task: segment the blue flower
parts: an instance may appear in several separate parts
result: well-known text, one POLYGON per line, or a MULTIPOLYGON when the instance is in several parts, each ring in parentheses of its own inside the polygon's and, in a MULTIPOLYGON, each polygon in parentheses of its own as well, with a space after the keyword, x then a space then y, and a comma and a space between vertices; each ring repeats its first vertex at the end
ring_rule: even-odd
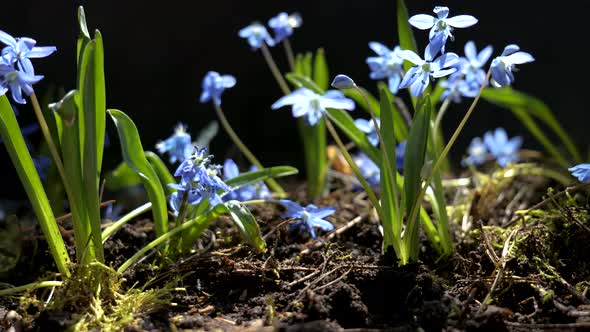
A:
POLYGON ((449 36, 453 41, 452 28, 466 28, 472 26, 478 22, 476 18, 470 15, 460 15, 448 18, 449 9, 448 7, 436 6, 433 11, 438 17, 434 17, 430 15, 422 14, 414 15, 409 19, 409 23, 413 26, 419 29, 424 30, 430 29, 429 38, 430 42, 430 46, 434 55, 440 51, 441 53, 445 53, 445 45, 449 36))
POLYGON ((402 77, 404 60, 397 55, 402 49, 398 46, 391 50, 381 43, 375 42, 370 42, 369 47, 379 56, 375 57, 371 57, 367 58, 366 63, 368 64, 371 71, 370 78, 375 80, 388 79, 388 87, 393 94, 397 93, 402 77))
POLYGON ((458 68, 450 68, 458 62, 459 57, 454 53, 447 53, 440 56, 433 61, 432 59, 434 53, 432 53, 428 45, 425 50, 425 58, 424 60, 414 52, 409 50, 403 50, 398 52, 398 56, 408 61, 412 62, 415 65, 409 69, 403 78, 399 88, 405 88, 410 87, 411 94, 416 97, 423 93, 431 80, 449 75, 455 72, 458 68))
MULTIPOLYGON (((367 137, 369 141, 373 146, 377 146, 379 143, 379 133, 377 132, 377 128, 375 128, 375 124, 373 120, 371 119, 368 120, 364 119, 356 119, 354 122, 357 128, 363 132, 367 134, 367 137)), ((380 120, 376 118, 378 126, 380 126, 380 120)))
MULTIPOLYGON (((252 184, 232 191, 223 197, 225 201, 232 200, 245 201, 257 199, 267 199, 273 197, 269 189, 262 181, 258 183, 252 184)), ((237 165, 232 159, 228 159, 224 162, 223 169, 223 179, 228 180, 236 177, 240 175, 240 173, 237 165)), ((253 165, 249 171, 255 171, 257 168, 253 165)))
POLYGON ((535 60, 529 53, 519 51, 520 49, 518 45, 513 44, 506 46, 501 56, 497 57, 493 60, 491 65, 492 83, 497 87, 509 86, 514 80, 513 72, 516 64, 522 64, 532 62, 535 60))
POLYGON ((316 236, 314 228, 315 226, 325 231, 330 231, 334 229, 334 226, 330 222, 322 219, 335 213, 336 209, 335 207, 329 207, 319 208, 313 204, 303 207, 297 203, 289 200, 281 199, 280 202, 287 210, 282 216, 282 218, 293 218, 300 221, 292 225, 294 229, 303 228, 310 232, 310 234, 315 240, 316 236))
POLYGON ((26 104, 26 101, 23 97, 23 91, 28 97, 33 91, 32 85, 40 81, 43 77, 34 74, 32 66, 27 73, 23 69, 18 70, 12 65, 8 65, 4 63, 0 63, 0 96, 5 94, 10 89, 14 101, 20 104, 26 104))
POLYGON ((462 165, 480 165, 484 163, 487 159, 488 153, 488 147, 484 143, 480 137, 475 137, 471 142, 468 148, 468 157, 462 161, 462 165))
POLYGON ((174 134, 165 140, 161 141, 156 144, 156 148, 160 154, 169 153, 169 162, 172 164, 178 161, 182 161, 189 157, 193 151, 193 147, 191 143, 191 136, 186 131, 186 126, 182 124, 178 124, 175 129, 174 134))
POLYGON ((170 204, 173 210, 177 213, 182 201, 182 197, 186 194, 188 203, 194 205, 198 204, 204 200, 208 200, 212 207, 223 202, 218 193, 220 191, 231 192, 232 189, 219 177, 221 166, 210 163, 212 156, 206 156, 206 149, 195 149, 195 152, 181 163, 174 174, 175 177, 180 177, 180 182, 168 184, 169 187, 177 190, 177 194, 171 196, 170 200, 170 204))
POLYGON ((267 30, 262 24, 258 23, 254 23, 244 28, 239 31, 239 36, 246 39, 253 50, 259 49, 263 46, 265 42, 269 46, 274 46, 274 42, 267 30))
POLYGON ((494 131, 489 131, 484 134, 484 142, 490 153, 497 161, 500 166, 504 167, 508 164, 518 162, 519 158, 519 150, 522 144, 522 138, 518 136, 509 140, 506 131, 502 128, 498 128, 494 131))
POLYGON ((300 15, 296 13, 289 15, 284 12, 282 12, 269 20, 268 25, 274 30, 275 36, 274 42, 278 43, 285 39, 289 37, 293 34, 295 28, 299 28, 302 24, 302 19, 300 15))
POLYGON ((36 42, 34 39, 26 37, 19 38, 15 38, 5 32, 0 30, 0 42, 8 45, 2 49, 1 55, 11 63, 8 64, 18 64, 19 68, 29 74, 34 76, 34 73, 31 58, 41 58, 49 56, 56 51, 56 47, 51 46, 47 47, 36 47, 36 42))
POLYGON ((380 184, 380 169, 365 153, 359 152, 353 159, 355 163, 359 169, 361 174, 368 184, 374 187, 378 187, 380 184))
POLYGON ((581 182, 586 183, 590 182, 590 164, 586 163, 584 163, 572 167, 567 169, 572 173, 572 175, 575 177, 581 182))
POLYGON ((331 84, 331 86, 337 89, 343 90, 344 89, 351 89, 356 87, 356 83, 349 76, 341 74, 338 74, 333 80, 331 84))
POLYGON ((465 57, 461 57, 456 65, 458 70, 450 76, 448 80, 440 83, 441 87, 446 88, 440 99, 450 98, 455 102, 460 102, 462 97, 474 98, 478 93, 485 80, 486 73, 482 68, 489 59, 493 50, 492 46, 487 46, 478 53, 474 42, 470 41, 465 44, 465 57))
POLYGON ((278 109, 287 105, 292 105, 292 113, 295 118, 306 116, 308 124, 313 125, 317 124, 320 119, 327 108, 342 109, 352 111, 355 107, 354 101, 345 97, 342 93, 336 90, 329 90, 324 95, 320 95, 307 88, 301 88, 278 100, 270 107, 273 109, 278 109))
POLYGON ((217 72, 213 71, 209 71, 206 75, 202 82, 202 93, 200 97, 200 102, 203 103, 213 100, 214 104, 219 107, 221 104, 221 95, 225 89, 230 88, 236 85, 236 80, 234 76, 228 75, 221 75, 217 72))

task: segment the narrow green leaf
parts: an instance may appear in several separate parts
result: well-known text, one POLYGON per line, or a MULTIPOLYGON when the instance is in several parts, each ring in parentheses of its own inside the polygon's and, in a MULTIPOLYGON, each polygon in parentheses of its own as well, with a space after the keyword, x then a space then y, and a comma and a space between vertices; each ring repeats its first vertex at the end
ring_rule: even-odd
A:
POLYGON ((245 242, 261 253, 266 252, 266 244, 261 233, 256 219, 248 208, 240 202, 235 200, 231 200, 220 206, 225 206, 235 226, 237 227, 245 242))
POLYGON ((313 62, 313 56, 312 52, 306 52, 304 56, 302 62, 302 74, 307 77, 311 78, 313 73, 312 60, 313 62))
MULTIPOLYGON (((407 7, 404 0, 397 0, 397 28, 400 48, 404 50, 410 50, 418 54, 419 54, 417 44, 413 33, 412 26, 408 23, 409 15, 407 7)), ((405 62, 404 66, 405 72, 412 66, 409 62, 405 62)))
MULTIPOLYGON (((393 123, 395 130, 395 136, 397 142, 401 142, 407 138, 409 130, 406 120, 400 113, 393 103, 395 97, 390 91, 387 85, 383 82, 379 82, 378 86, 380 90, 387 94, 393 119, 393 123)), ((380 106, 383 107, 383 105, 380 106)))
POLYGON ((124 113, 118 110, 111 110, 107 111, 112 118, 117 128, 121 146, 123 159, 141 178, 145 189, 152 204, 152 209, 156 232, 156 236, 160 236, 167 232, 168 226, 167 203, 166 196, 157 174, 146 158, 143 149, 138 131, 132 120, 124 113))
POLYGON ((105 83, 104 60, 104 50, 102 36, 99 30, 95 30, 95 47, 93 69, 93 77, 94 95, 93 99, 94 103, 93 111, 95 119, 94 123, 96 140, 95 143, 97 171, 100 177, 104 149, 106 118, 106 92, 105 83))
MULTIPOLYGON (((370 112, 369 108, 368 108, 364 99, 360 93, 357 89, 349 89, 345 90, 342 90, 343 94, 348 97, 354 100, 356 103, 358 105, 368 113, 370 112)), ((380 104, 378 99, 373 96, 370 92, 365 89, 361 87, 360 88, 367 97, 369 104, 371 108, 375 112, 375 116, 380 117, 380 110, 379 108, 380 104)))
MULTIPOLYGON (((417 101, 418 110, 414 117, 407 141, 406 149, 404 159, 404 187, 405 209, 407 216, 412 216, 412 208, 418 196, 422 182, 421 171, 424 165, 430 128, 431 110, 431 106, 429 96, 427 95, 417 101)), ((406 232, 404 236, 406 245, 407 255, 404 259, 416 260, 418 254, 419 240, 419 220, 408 220, 406 232)))
POLYGON ((306 88, 311 90, 318 94, 322 94, 326 91, 323 90, 313 81, 310 78, 300 74, 292 73, 286 74, 286 78, 294 87, 299 88, 306 88))
POLYGON ((300 75, 304 75, 303 60, 303 54, 298 54, 296 55, 295 64, 295 73, 300 75))
POLYGON ((86 38, 90 40, 90 36, 89 31, 87 25, 85 12, 83 6, 79 6, 78 11, 78 19, 80 30, 81 35, 86 38))
POLYGON ((371 145, 367 138, 366 134, 357 128, 352 117, 346 111, 334 109, 328 109, 326 113, 330 119, 339 129, 343 131, 350 140, 354 142, 359 149, 378 165, 381 165, 381 155, 378 149, 371 145))
POLYGON ((161 184, 164 189, 165 187, 166 194, 169 195, 176 191, 176 190, 172 188, 167 184, 176 183, 176 181, 173 176, 168 169, 165 164, 158 155, 150 151, 146 151, 145 155, 147 159, 157 174, 161 184))
POLYGON ((65 276, 69 276, 70 272, 68 268, 69 258, 65 244, 62 238, 57 224, 42 184, 24 140, 18 123, 13 110, 6 96, 0 96, 0 134, 14 166, 40 224, 41 228, 48 243, 50 251, 56 263, 58 270, 65 276))
POLYGON ((321 48, 317 50, 314 61, 313 72, 313 80, 321 89, 325 91, 329 89, 330 85, 330 79, 329 72, 324 50, 325 49, 321 48))
POLYGON ((380 88, 381 112, 381 125, 380 130, 383 140, 381 143, 381 151, 387 154, 387 158, 382 154, 382 162, 380 166, 381 172, 380 187, 381 185, 381 201, 383 213, 386 220, 382 220, 384 239, 384 248, 393 247, 398 256, 400 252, 402 224, 401 215, 399 207, 399 196, 397 190, 397 184, 395 180, 397 173, 395 157, 396 155, 396 148, 395 129, 393 115, 394 113, 391 101, 386 87, 380 88))
POLYGON ((239 189, 239 188, 263 181, 270 178, 276 178, 288 176, 297 174, 299 172, 296 168, 289 166, 276 166, 272 167, 263 169, 250 172, 246 172, 225 181, 228 185, 235 189, 239 189))
MULTIPOLYGON (((498 89, 487 88, 483 92, 482 97, 490 102, 494 103, 511 110, 517 115, 518 110, 524 111, 537 118, 544 124, 548 126, 559 138, 577 164, 582 162, 581 155, 573 141, 567 133, 561 126, 554 114, 549 107, 540 100, 524 93, 514 90, 509 87, 498 89)), ((525 123, 531 132, 534 130, 525 123)), ((557 148, 552 144, 549 145, 553 145, 553 151, 557 148)), ((558 155, 551 153, 555 158, 558 155)))
POLYGON ((108 173, 105 177, 105 186, 108 190, 113 191, 117 191, 133 186, 143 183, 140 177, 126 162, 122 162, 113 170, 108 173))
POLYGON ((306 168, 307 186, 308 194, 312 197, 319 197, 323 194, 327 170, 327 166, 326 145, 327 147, 325 121, 322 117, 315 126, 309 125, 304 118, 297 119, 299 131, 303 142, 306 168))

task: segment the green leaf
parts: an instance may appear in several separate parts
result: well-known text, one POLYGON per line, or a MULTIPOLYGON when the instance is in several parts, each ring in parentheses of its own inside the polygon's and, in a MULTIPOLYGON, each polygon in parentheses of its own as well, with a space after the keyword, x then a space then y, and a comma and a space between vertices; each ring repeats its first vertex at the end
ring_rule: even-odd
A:
MULTIPOLYGON (((81 147, 80 142, 79 127, 81 120, 81 113, 76 103, 78 96, 78 91, 72 90, 65 95, 63 99, 58 102, 50 105, 58 116, 54 119, 62 126, 61 147, 65 172, 69 176, 65 179, 67 188, 69 188, 68 196, 72 217, 74 232, 74 238, 76 245, 76 253, 78 262, 82 264, 88 264, 102 255, 96 253, 101 251, 102 246, 97 248, 91 237, 92 228, 86 206, 85 196, 86 192, 85 183, 82 171, 82 163, 80 149, 81 147)), ((100 228, 100 220, 98 220, 98 225, 100 228)))
MULTIPOLYGON (((421 54, 418 50, 417 44, 413 32, 412 27, 409 23, 409 16, 407 7, 404 0, 397 0, 397 27, 399 42, 399 44, 402 50, 411 50, 417 54, 421 54)), ((404 64, 404 70, 406 71, 412 66, 407 60, 404 64)))
MULTIPOLYGON (((401 142, 407 138, 409 129, 406 120, 400 113, 394 105, 393 101, 395 97, 390 91, 387 85, 383 82, 379 82, 378 86, 381 91, 387 94, 393 119, 393 124, 395 128, 395 136, 397 142, 401 142)), ((383 107, 382 103, 380 107, 383 107)))
POLYGON ((262 236, 256 219, 245 205, 240 202, 235 200, 231 200, 223 204, 218 205, 216 209, 220 208, 224 206, 229 214, 233 223, 237 227, 245 242, 251 246, 257 251, 261 253, 266 252, 266 244, 262 236))
POLYGON ((90 36, 89 31, 87 25, 85 12, 83 6, 79 6, 78 11, 78 19, 80 30, 81 35, 85 38, 90 39, 90 36))
POLYGON ((361 131, 356 126, 352 117, 346 111, 335 109, 328 109, 326 113, 330 119, 339 129, 343 131, 350 140, 354 142, 359 149, 378 165, 381 165, 381 155, 378 149, 370 144, 365 133, 361 131))
POLYGON ((266 180, 266 179, 283 177, 297 174, 299 172, 296 168, 289 166, 276 166, 272 167, 263 169, 250 172, 246 172, 225 181, 228 185, 235 189, 236 189, 266 180))
POLYGON ((58 270, 65 276, 69 276, 70 272, 68 268, 69 258, 65 244, 62 238, 57 224, 42 184, 24 140, 18 123, 13 110, 6 96, 0 96, 0 134, 14 166, 40 224, 41 228, 48 243, 50 251, 56 263, 58 270))
POLYGON ((561 141, 575 161, 577 163, 581 163, 582 159, 581 155, 572 139, 562 127, 550 108, 540 100, 524 93, 514 90, 509 87, 498 89, 486 88, 483 92, 482 97, 488 101, 512 110, 515 114, 523 123, 540 141, 552 156, 558 160, 563 159, 563 154, 555 152, 557 149, 551 140, 542 137, 539 133, 543 133, 541 130, 535 129, 536 125, 530 116, 534 116, 551 129, 553 132, 561 141), (529 116, 522 116, 523 111, 529 116))
POLYGON ((141 178, 137 174, 126 162, 122 162, 113 170, 106 175, 105 180, 105 187, 110 191, 117 191, 133 186, 138 185, 142 183, 141 178))
POLYGON ((395 128, 393 116, 394 113, 391 101, 386 87, 381 87, 380 91, 381 109, 381 125, 380 130, 383 140, 381 143, 381 151, 387 154, 387 159, 383 154, 382 162, 379 166, 381 171, 381 200, 382 208, 385 219, 381 221, 383 226, 384 240, 383 246, 385 249, 392 246, 398 256, 400 252, 402 224, 397 184, 394 178, 397 176, 396 161, 396 149, 395 128))
POLYGON ((324 94, 325 91, 320 88, 317 84, 308 77, 300 74, 294 73, 287 73, 286 78, 291 84, 297 88, 306 88, 311 90, 319 94, 324 94))
POLYGON ((313 68, 312 66, 313 54, 310 52, 306 52, 302 60, 302 74, 307 77, 312 77, 312 72, 313 68))
POLYGON ((306 168, 307 186, 308 194, 312 197, 316 198, 322 196, 324 189, 327 170, 327 166, 326 145, 327 147, 325 121, 323 118, 318 121, 316 125, 312 126, 308 124, 304 118, 297 119, 299 131, 303 142, 306 168))
POLYGON ((167 184, 176 183, 176 181, 164 163, 158 155, 150 151, 146 151, 145 155, 148 160, 158 176, 158 177, 163 188, 165 188, 166 193, 169 195, 176 191, 176 190, 172 188, 167 184))
MULTIPOLYGON (((368 113, 370 113, 370 109, 368 108, 364 99, 360 93, 357 89, 348 89, 346 90, 340 90, 344 95, 354 100, 356 103, 358 105, 368 113)), ((380 117, 380 108, 379 110, 380 105, 379 101, 368 91, 365 88, 359 87, 367 97, 369 104, 371 108, 375 112, 375 116, 380 117)))
MULTIPOLYGON (((405 209, 407 216, 411 216, 414 203, 418 197, 421 187, 422 182, 421 171, 424 166, 429 133, 430 129, 431 107, 429 96, 426 95, 418 100, 418 111, 415 115, 409 134, 406 147, 404 159, 404 187, 405 209)), ((414 260, 417 258, 418 248, 419 220, 408 220, 406 232, 404 236, 406 239, 406 248, 408 256, 401 259, 403 260, 409 258, 414 260)))
POLYGON ((325 91, 329 89, 330 85, 330 79, 328 67, 326 60, 325 55, 324 49, 320 48, 316 53, 314 61, 313 72, 313 80, 319 87, 321 89, 325 91))
POLYGON ((107 111, 112 118, 117 128, 121 146, 123 158, 128 165, 141 177, 144 187, 152 204, 152 209, 156 232, 156 236, 160 236, 167 232, 168 226, 167 203, 166 196, 157 174, 146 158, 140 139, 140 137, 136 127, 132 120, 124 113, 118 110, 111 110, 107 111))

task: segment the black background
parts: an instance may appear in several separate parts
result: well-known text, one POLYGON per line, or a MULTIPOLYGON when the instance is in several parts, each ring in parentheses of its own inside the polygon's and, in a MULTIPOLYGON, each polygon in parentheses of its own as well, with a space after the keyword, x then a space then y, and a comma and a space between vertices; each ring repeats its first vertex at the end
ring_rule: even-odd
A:
MULTIPOLYGON (((78 5, 85 5, 89 27, 101 29, 105 43, 108 108, 121 109, 132 117, 138 126, 145 149, 152 148, 157 141, 170 135, 175 124, 181 121, 187 124, 192 135, 216 117, 210 105, 198 103, 202 78, 209 69, 237 76, 238 84, 223 94, 223 109, 237 132, 266 165, 289 164, 303 168, 302 153, 295 122, 287 108, 277 111, 270 110, 270 106, 281 94, 259 52, 252 52, 245 40, 237 36, 238 30, 256 20, 264 22, 281 11, 300 12, 305 22, 291 40, 297 52, 325 47, 332 75, 346 73, 375 93, 375 82, 369 79, 365 58, 373 54, 366 43, 377 40, 391 47, 397 44, 395 1, 277 0, 244 1, 240 0, 192 1, 51 1, 4 1, 0 15, 0 28, 14 36, 29 36, 37 39, 39 45, 56 45, 59 51, 51 57, 35 61, 36 71, 47 77, 35 87, 40 95, 51 82, 66 89, 75 88, 75 42, 78 32, 76 10, 78 5)), ((523 65, 517 75, 516 88, 542 98, 553 110, 563 125, 585 152, 587 142, 587 87, 589 48, 587 38, 589 5, 584 1, 561 1, 550 6, 530 1, 499 0, 495 1, 452 1, 433 3, 426 1, 408 1, 410 14, 431 13, 434 5, 450 6, 450 15, 471 14, 479 19, 479 23, 471 28, 455 30, 456 40, 446 48, 463 56, 463 44, 474 39, 479 49, 491 43, 497 56, 507 43, 517 43, 536 58, 536 63, 523 65)), ((523 134, 526 147, 539 147, 509 111, 482 102, 453 151, 455 159, 460 158, 471 138, 497 126, 506 127, 510 135, 523 134)), ((4 149, 0 153, 3 185, 0 194, 4 197, 14 195, 16 176, 4 149)), ((226 135, 221 131, 211 146, 220 164, 225 156, 236 156, 226 135)), ((448 135, 469 106, 465 103, 451 107, 444 124, 448 135)), ((106 156, 107 169, 121 160, 112 124, 107 124, 113 144, 106 156)), ((34 121, 28 105, 20 108, 19 120, 22 124, 34 121)), ((286 71, 287 67, 282 47, 271 50, 280 67, 286 71)), ((427 42, 427 32, 414 30, 420 48, 427 42)))

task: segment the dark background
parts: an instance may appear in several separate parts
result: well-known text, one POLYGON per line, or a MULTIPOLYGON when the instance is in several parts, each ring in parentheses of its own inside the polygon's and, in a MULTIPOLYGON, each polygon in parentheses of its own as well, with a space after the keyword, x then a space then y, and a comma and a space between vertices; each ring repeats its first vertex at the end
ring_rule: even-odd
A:
MULTIPOLYGON (((39 45, 56 45, 59 51, 51 57, 35 61, 36 71, 47 77, 35 87, 40 95, 51 83, 69 89, 75 87, 75 43, 78 32, 76 10, 78 5, 85 5, 89 27, 101 29, 105 43, 108 108, 121 109, 133 118, 140 131, 145 149, 153 148, 156 142, 169 136, 177 122, 186 122, 193 137, 216 116, 210 105, 198 104, 201 81, 208 69, 237 76, 238 84, 223 94, 223 108, 238 134, 266 165, 289 164, 303 168, 301 148, 295 122, 287 108, 274 112, 269 106, 282 95, 259 52, 252 52, 246 42, 237 36, 238 30, 256 20, 264 22, 281 11, 300 12, 305 22, 291 40, 297 52, 325 47, 332 75, 346 72, 359 84, 375 92, 375 82, 369 79, 365 58, 373 54, 366 43, 377 40, 391 47, 397 44, 395 1, 277 0, 243 1, 239 0, 193 1, 36 1, 5 1, 0 12, 0 28, 14 36, 29 36, 37 39, 39 45)), ((563 1, 546 6, 527 1, 500 0, 496 1, 450 1, 446 2, 408 1, 410 14, 431 13, 435 4, 451 7, 450 15, 471 14, 479 19, 479 23, 472 28, 455 30, 456 41, 447 45, 447 50, 463 55, 463 44, 472 38, 479 48, 491 43, 497 56, 507 43, 517 43, 536 58, 536 63, 523 65, 517 75, 516 88, 539 97, 548 104, 577 143, 585 150, 587 143, 586 79, 590 71, 587 64, 590 53, 587 38, 589 5, 584 1, 563 1)), ((471 138, 499 125, 508 129, 510 135, 525 135, 525 147, 538 147, 509 111, 482 102, 454 150, 454 159, 460 158, 471 138)), ((3 198, 14 194, 15 173, 4 150, 0 152, 4 185, 0 192, 3 198)), ((226 135, 222 131, 211 145, 219 163, 227 156, 236 156, 226 135)), ((447 135, 469 106, 465 103, 451 107, 445 120, 447 135)), ((112 124, 106 120, 113 144, 106 156, 107 169, 121 160, 112 124)), ((282 47, 271 50, 280 67, 286 72, 287 66, 282 47)), ((20 107, 19 121, 24 124, 33 121, 30 107, 20 107)), ((427 42, 427 31, 414 30, 420 48, 427 42)))

